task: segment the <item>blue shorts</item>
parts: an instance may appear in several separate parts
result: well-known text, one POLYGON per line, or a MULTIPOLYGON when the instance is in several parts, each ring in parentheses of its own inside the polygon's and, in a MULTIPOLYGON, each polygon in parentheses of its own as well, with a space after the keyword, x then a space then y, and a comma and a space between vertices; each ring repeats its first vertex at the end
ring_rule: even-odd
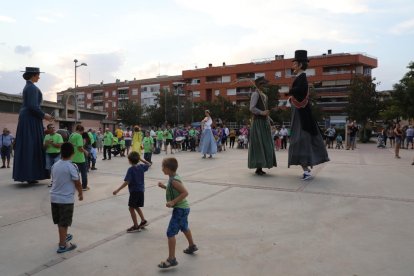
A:
POLYGON ((190 210, 189 208, 185 209, 181 208, 174 208, 171 219, 170 220, 168 228, 166 233, 168 238, 173 237, 178 234, 179 231, 185 232, 189 230, 188 223, 188 217, 190 210))

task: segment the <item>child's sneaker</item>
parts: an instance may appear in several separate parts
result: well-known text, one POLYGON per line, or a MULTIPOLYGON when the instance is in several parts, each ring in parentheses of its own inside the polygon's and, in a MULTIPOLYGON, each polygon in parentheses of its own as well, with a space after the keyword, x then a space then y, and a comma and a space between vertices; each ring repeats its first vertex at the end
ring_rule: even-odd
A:
POLYGON ((127 229, 127 233, 129 233, 140 232, 141 230, 139 226, 135 227, 137 226, 133 226, 127 229))
POLYGON ((77 245, 75 244, 70 243, 64 246, 59 246, 58 250, 57 248, 57 253, 64 253, 70 251, 71 251, 77 248, 77 245))
POLYGON ((303 175, 302 180, 308 180, 312 178, 312 176, 310 172, 306 171, 305 171, 303 175))

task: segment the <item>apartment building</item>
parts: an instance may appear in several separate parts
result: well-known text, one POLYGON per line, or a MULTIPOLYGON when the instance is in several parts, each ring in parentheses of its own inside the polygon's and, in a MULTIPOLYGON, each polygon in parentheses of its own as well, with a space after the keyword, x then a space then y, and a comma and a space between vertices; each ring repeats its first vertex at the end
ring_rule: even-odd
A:
MULTIPOLYGON (((117 115, 119 110, 124 102, 129 101, 140 104, 143 106, 148 106, 155 105, 157 94, 159 94, 161 90, 172 91, 175 85, 184 83, 180 74, 179 76, 159 76, 155 78, 129 81, 122 81, 118 80, 114 83, 110 83, 106 84, 102 83, 79 87, 76 88, 78 107, 95 110, 104 111, 108 113, 107 120, 114 120, 118 119, 117 115)), ((57 101, 61 102, 65 95, 75 95, 73 88, 57 93, 57 101)), ((68 112, 74 113, 76 109, 72 109, 68 112)))
MULTIPOLYGON (((248 104, 250 95, 252 91, 252 82, 257 78, 263 76, 272 84, 280 86, 280 99, 279 106, 287 105, 288 93, 294 78, 293 72, 291 66, 293 58, 286 58, 282 55, 277 55, 273 58, 270 58, 258 60, 243 64, 229 65, 223 64, 219 66, 214 66, 211 64, 205 68, 199 68, 191 70, 184 70, 182 74, 184 81, 187 83, 186 90, 192 93, 194 102, 201 101, 212 101, 219 95, 227 98, 235 104, 244 105, 248 104)), ((318 56, 309 56, 310 63, 306 72, 310 86, 317 94, 318 99, 317 101, 322 110, 333 116, 341 115, 345 115, 344 108, 348 102, 349 88, 353 75, 358 74, 371 75, 372 69, 377 68, 377 59, 361 53, 333 53, 330 49, 328 52, 318 56)))
MULTIPOLYGON (((76 89, 79 107, 107 112, 109 120, 116 120, 118 111, 124 101, 130 101, 149 106, 156 104, 155 99, 162 89, 169 91, 180 91, 180 96, 192 98, 193 102, 206 101, 212 101, 220 95, 227 98, 235 104, 240 105, 247 105, 252 91, 252 82, 257 78, 263 76, 272 84, 280 86, 280 97, 279 106, 287 106, 288 93, 294 78, 291 66, 293 58, 286 58, 282 55, 277 55, 273 58, 267 58, 253 61, 249 63, 229 65, 223 63, 217 67, 210 63, 207 67, 181 71, 183 75, 171 76, 160 76, 155 78, 129 81, 123 81, 118 80, 114 83, 83 86, 76 89)), ((336 118, 345 118, 345 107, 348 102, 351 80, 354 75, 359 74, 371 76, 372 69, 377 68, 377 59, 361 53, 333 53, 330 49, 327 52, 317 56, 310 56, 308 69, 306 71, 310 86, 317 94, 317 103, 323 111, 336 118)), ((64 95, 74 95, 73 88, 58 93, 58 103, 64 95)))

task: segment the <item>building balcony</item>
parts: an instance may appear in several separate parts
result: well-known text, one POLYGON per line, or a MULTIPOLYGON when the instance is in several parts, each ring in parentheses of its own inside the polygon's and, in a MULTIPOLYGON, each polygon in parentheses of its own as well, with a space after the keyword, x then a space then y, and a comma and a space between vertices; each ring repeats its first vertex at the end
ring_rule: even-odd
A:
POLYGON ((345 74, 349 74, 352 72, 349 70, 345 70, 341 71, 337 71, 327 72, 323 72, 322 75, 332 75, 345 74))

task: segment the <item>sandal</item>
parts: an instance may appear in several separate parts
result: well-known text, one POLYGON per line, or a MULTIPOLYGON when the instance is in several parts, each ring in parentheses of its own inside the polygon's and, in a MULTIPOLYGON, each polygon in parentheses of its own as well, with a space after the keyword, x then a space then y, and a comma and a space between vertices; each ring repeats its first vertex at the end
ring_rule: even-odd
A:
POLYGON ((148 221, 145 220, 141 221, 141 222, 138 227, 141 228, 146 228, 144 227, 148 226, 149 222, 148 224, 148 221))
POLYGON ((58 250, 57 248, 57 253, 63 253, 73 250, 77 248, 77 245, 75 244, 69 243, 69 245, 61 246, 59 246, 58 250))
POLYGON ((168 259, 165 261, 163 261, 159 264, 158 265, 159 268, 167 268, 178 265, 178 261, 177 263, 176 258, 172 259, 168 259))
POLYGON ((187 254, 192 254, 199 249, 198 248, 195 244, 190 246, 184 250, 182 251, 187 254))
POLYGON ((139 226, 135 227, 137 226, 133 226, 129 228, 126 230, 128 233, 140 232, 141 231, 139 226))

